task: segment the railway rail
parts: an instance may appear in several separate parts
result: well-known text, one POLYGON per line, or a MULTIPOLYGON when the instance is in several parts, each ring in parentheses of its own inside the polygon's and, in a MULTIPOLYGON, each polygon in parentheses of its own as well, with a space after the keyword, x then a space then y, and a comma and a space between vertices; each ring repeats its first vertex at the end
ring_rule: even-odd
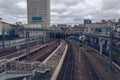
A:
POLYGON ((89 73, 91 77, 91 80, 100 80, 98 75, 97 72, 96 72, 94 67, 88 58, 83 50, 82 49, 83 56, 84 54, 84 59, 86 60, 87 68, 88 66, 89 73))
POLYGON ((33 80, 37 80, 41 79, 46 80, 56 80, 59 73, 61 69, 63 62, 64 59, 68 48, 68 46, 65 41, 61 40, 61 42, 59 46, 58 45, 57 49, 52 52, 53 53, 49 55, 42 63, 46 63, 51 66, 51 70, 50 71, 43 74, 36 73, 36 77, 35 75, 33 80))
MULTIPOLYGON (((49 55, 53 50, 57 48, 58 44, 56 44, 60 42, 57 41, 55 42, 50 44, 44 47, 37 50, 33 52, 28 56, 30 56, 30 60, 31 62, 36 61, 41 61, 45 59, 45 58, 49 56, 49 55), (51 46, 52 46, 52 47, 51 48, 51 46)), ((26 56, 24 56, 20 58, 19 57, 20 61, 27 59, 26 58, 26 56)))
POLYGON ((67 42, 69 45, 68 46, 68 50, 63 63, 61 70, 57 78, 57 80, 73 80, 73 66, 74 68, 73 61, 73 53, 72 55, 73 51, 72 53, 73 49, 72 51, 72 45, 71 44, 67 42))
MULTIPOLYGON (((40 49, 35 51, 30 54, 31 62, 36 61, 42 61, 46 59, 50 54, 51 52, 55 50, 60 43, 60 41, 58 40, 54 42, 45 47, 41 48, 40 49), (52 46, 52 47, 51 48, 51 46, 52 46)), ((26 56, 19 58, 20 61, 25 60, 26 56)), ((14 79, 8 79, 11 80, 15 80, 24 79, 22 78, 18 78, 14 79)))
MULTIPOLYGON (((69 41, 66 40, 66 42, 68 45, 68 47, 66 51, 67 52, 63 61, 63 63, 60 71, 59 72, 56 80, 74 80, 74 74, 75 76, 74 71, 74 56, 73 58, 74 49, 73 51, 74 47, 73 44, 69 41)), ((45 47, 41 48, 38 50, 33 51, 30 55, 30 58, 31 62, 35 61, 39 61, 41 62, 45 60, 51 53, 52 52, 55 50, 60 43, 61 42, 57 41, 53 43, 52 43, 45 47)), ((89 80, 100 80, 98 75, 96 71, 95 70, 95 69, 90 61, 83 50, 81 48, 81 51, 83 55, 82 57, 84 58, 85 62, 86 66, 87 64, 86 68, 88 69, 88 73, 89 73, 91 79, 89 80)), ((25 78, 23 77, 19 77, 21 78, 11 79, 8 80, 22 80, 25 78)), ((20 62, 21 61, 26 59, 26 56, 19 58, 20 62)))
MULTIPOLYGON (((21 59, 26 57, 26 49, 23 49, 18 52, 12 53, 2 57, 0 57, 2 59, 6 59, 4 58, 8 59, 17 60, 18 59, 23 60, 21 59)), ((55 43, 56 41, 48 43, 45 44, 42 44, 42 46, 37 44, 38 45, 35 45, 31 47, 30 48, 30 55, 34 53, 35 52, 42 50, 42 49, 47 47, 47 46, 55 43)))
MULTIPOLYGON (((40 50, 39 49, 39 54, 38 51, 37 51, 32 54, 36 54, 32 56, 31 57, 31 61, 33 62, 34 61, 38 61, 42 62, 43 61, 55 50, 58 46, 59 44, 60 46, 60 41, 58 39, 58 41, 54 43, 54 46, 53 44, 49 45, 47 45, 49 46, 40 50), (51 48, 51 46, 52 46, 52 47, 51 48)), ((25 78, 18 78, 14 80, 19 80, 19 79, 23 80, 25 78)))
MULTIPOLYGON (((0 51, 0 57, 3 57, 10 54, 15 53, 19 50, 16 49, 16 46, 12 47, 11 47, 7 49, 0 51)), ((42 45, 45 44, 40 42, 41 41, 35 41, 30 43, 30 47, 36 47, 34 46, 38 45, 38 43, 42 45)), ((19 51, 20 51, 26 48, 26 44, 21 44, 23 45, 19 45, 20 47, 19 51)), ((46 45, 48 43, 54 42, 51 40, 47 42, 46 41, 46 45)))
MULTIPOLYGON (((0 53, 0 57, 2 57, 13 53, 17 52, 17 50, 15 46, 13 47, 12 47, 3 51, 0 51, 1 55, 0 53)), ((19 45, 20 47, 19 51, 20 50, 25 49, 26 48, 26 44, 19 45)), ((38 43, 35 42, 31 42, 33 43, 30 43, 30 47, 34 46, 38 43)))
MULTIPOLYGON (((75 74, 74 73, 74 59, 73 55, 74 51, 73 53, 73 47, 74 47, 71 42, 66 40, 66 41, 68 45, 68 49, 66 54, 65 57, 62 67, 57 77, 57 80, 73 80, 74 79, 74 75, 77 75, 75 74)), ((83 51, 81 51, 83 55, 82 58, 83 56, 84 62, 86 65, 87 65, 85 69, 89 69, 85 71, 87 71, 88 74, 89 72, 90 77, 89 75, 90 80, 100 80, 98 75, 90 61, 87 57, 83 51)), ((85 77, 87 77, 86 75, 85 77)))

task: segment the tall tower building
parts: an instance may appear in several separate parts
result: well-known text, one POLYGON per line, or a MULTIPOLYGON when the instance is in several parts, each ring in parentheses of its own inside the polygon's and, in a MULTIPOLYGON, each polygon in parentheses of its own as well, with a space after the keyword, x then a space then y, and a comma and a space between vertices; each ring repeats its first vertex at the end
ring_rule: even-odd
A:
POLYGON ((27 0, 27 10, 28 24, 41 24, 42 27, 48 27, 50 24, 50 0, 27 0))

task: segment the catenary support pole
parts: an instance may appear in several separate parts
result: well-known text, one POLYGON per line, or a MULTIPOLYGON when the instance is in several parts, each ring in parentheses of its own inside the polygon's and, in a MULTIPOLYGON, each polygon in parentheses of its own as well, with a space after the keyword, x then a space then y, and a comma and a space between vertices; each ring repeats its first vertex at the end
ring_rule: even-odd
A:
POLYGON ((3 27, 2 35, 3 33, 3 37, 2 44, 3 42, 2 46, 3 44, 3 50, 5 50, 5 32, 3 27))
MULTIPOLYGON (((29 63, 30 59, 30 50, 29 37, 29 31, 26 31, 26 54, 27 56, 26 57, 29 63)), ((26 80, 31 80, 31 76, 26 76, 26 80)))
POLYGON ((109 42, 109 71, 113 70, 112 69, 112 43, 113 37, 113 33, 114 32, 110 31, 110 35, 109 42))

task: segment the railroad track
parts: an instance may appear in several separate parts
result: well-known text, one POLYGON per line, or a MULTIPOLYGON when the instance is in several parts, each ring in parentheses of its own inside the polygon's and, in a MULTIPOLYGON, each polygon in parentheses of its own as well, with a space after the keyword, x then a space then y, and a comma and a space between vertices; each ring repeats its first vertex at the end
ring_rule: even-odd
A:
MULTIPOLYGON (((58 41, 57 41, 53 43, 39 49, 33 52, 28 56, 30 56, 30 60, 31 62, 36 61, 41 61, 45 59, 47 57, 48 57, 51 52, 55 49, 57 49, 55 48, 59 45, 57 45, 58 41), (54 45, 53 46, 53 44, 54 44, 54 45), (51 48, 51 46, 52 46, 52 47, 51 48)), ((19 61, 26 60, 26 55, 20 58, 18 59, 21 60, 19 61)))
POLYGON ((82 50, 84 58, 88 68, 90 74, 91 80, 100 80, 98 76, 97 72, 96 72, 94 67, 86 55, 83 50, 82 50))
MULTIPOLYGON (((30 54, 30 58, 31 62, 36 61, 42 61, 46 59, 50 54, 50 53, 54 51, 60 43, 60 41, 56 40, 58 41, 53 42, 55 43, 50 44, 47 46, 38 50, 37 50, 30 54), (51 46, 52 46, 52 47, 51 48, 51 46), (38 51, 39 51, 39 52, 38 53, 38 51)), ((15 79, 8 79, 11 80, 23 80, 23 78, 17 78, 15 79)), ((22 57, 19 59, 21 61, 26 59, 26 56, 22 57)))
MULTIPOLYGON (((72 52, 73 54, 73 47, 72 49, 73 45, 70 45, 72 44, 68 41, 66 41, 68 44, 68 50, 63 64, 60 72, 57 78, 57 80, 73 80, 73 75, 74 77, 73 72, 74 65, 73 62, 73 57, 72 52)), ((89 80, 100 80, 97 74, 97 73, 94 68, 90 61, 87 57, 83 51, 82 51, 84 59, 85 59, 85 63, 87 66, 89 72, 88 73, 90 74, 90 78, 92 78, 89 80)))
POLYGON ((61 70, 57 78, 57 80, 73 80, 73 53, 72 55, 73 51, 72 53, 73 49, 72 51, 72 45, 68 42, 67 41, 68 45, 68 50, 63 63, 61 70))
MULTIPOLYGON (((19 50, 19 53, 17 52, 12 53, 5 56, 0 57, 2 59, 6 58, 7 59, 17 60, 18 59, 22 60, 22 58, 26 57, 26 49, 21 49, 23 50, 19 50)), ((52 40, 52 42, 44 44, 41 45, 43 46, 36 44, 38 45, 31 46, 30 49, 31 50, 30 53, 31 54, 37 51, 39 51, 44 48, 51 44, 55 43, 56 41, 53 42, 52 40)))
MULTIPOLYGON (((48 45, 44 46, 34 51, 29 54, 30 58, 33 56, 38 54, 39 52, 48 47, 48 45)), ((26 60, 26 55, 25 55, 21 57, 20 56, 19 61, 26 60)))
MULTIPOLYGON (((0 57, 2 57, 13 53, 17 52, 17 50, 15 46, 10 48, 5 50, 6 51, 1 51, 0 53, 0 57)), ((20 49, 18 50, 22 50, 26 48, 26 44, 22 44, 21 46, 20 44, 20 49)), ((38 43, 35 42, 31 42, 33 43, 30 43, 30 47, 34 46, 38 43)))

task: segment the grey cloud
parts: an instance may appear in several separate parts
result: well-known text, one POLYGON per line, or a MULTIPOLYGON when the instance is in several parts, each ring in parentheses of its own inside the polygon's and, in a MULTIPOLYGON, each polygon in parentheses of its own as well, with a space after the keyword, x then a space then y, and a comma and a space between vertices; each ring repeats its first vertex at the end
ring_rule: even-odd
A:
POLYGON ((56 12, 56 13, 60 14, 66 11, 67 11, 67 6, 63 4, 59 4, 57 5, 53 5, 53 6, 51 10, 52 12, 56 12))
POLYGON ((114 10, 104 10, 102 11, 95 12, 91 14, 94 18, 95 19, 115 19, 113 18, 119 19, 120 17, 119 18, 120 14, 118 11, 114 10))
POLYGON ((12 23, 16 23, 14 22, 18 21, 19 17, 21 16, 26 18, 26 10, 22 8, 21 9, 22 5, 21 4, 21 8, 19 4, 18 6, 18 3, 23 2, 24 4, 24 0, 19 0, 21 1, 17 0, 0 0, 0 11, 3 13, 0 13, 0 17, 2 17, 4 22, 5 21, 12 23))
MULTIPOLYGON (((95 19, 103 19, 107 18, 105 19, 115 18, 119 18, 120 10, 120 4, 119 6, 120 0, 91 0, 93 1, 89 0, 51 0, 51 21, 52 23, 56 22, 60 23, 65 22, 74 22, 72 23, 78 22, 82 22, 84 18, 90 18, 94 20, 95 19)), ((24 6, 22 5, 26 3, 26 0, 0 0, 0 17, 4 18, 5 21, 11 22, 15 22, 20 20, 27 21, 26 18, 27 20, 27 11, 25 5, 24 6)))
POLYGON ((65 0, 64 3, 65 5, 69 7, 69 6, 73 6, 78 4, 80 1, 78 0, 65 0))
POLYGON ((112 1, 108 0, 103 0, 103 2, 102 9, 105 10, 113 10, 114 9, 115 10, 120 9, 120 4, 119 6, 120 0, 110 0, 112 1))
MULTIPOLYGON (((119 18, 120 10, 120 4, 119 6, 120 0, 91 0, 93 1, 89 0, 85 0, 83 1, 77 0, 67 0, 63 1, 65 3, 63 4, 67 6, 66 9, 67 7, 66 11, 62 11, 61 10, 61 14, 56 16, 58 20, 59 21, 57 22, 62 21, 58 19, 61 19, 61 17, 66 19, 71 20, 74 22, 77 21, 81 22, 84 18, 89 18, 94 20, 99 19, 99 20, 104 19, 111 19, 115 18, 117 19, 119 18), (66 12, 70 13, 66 15, 62 14, 63 13, 65 13, 66 12)), ((58 11, 59 13, 59 9, 57 9, 58 11)), ((54 18, 55 14, 54 16, 51 18, 54 18)))

